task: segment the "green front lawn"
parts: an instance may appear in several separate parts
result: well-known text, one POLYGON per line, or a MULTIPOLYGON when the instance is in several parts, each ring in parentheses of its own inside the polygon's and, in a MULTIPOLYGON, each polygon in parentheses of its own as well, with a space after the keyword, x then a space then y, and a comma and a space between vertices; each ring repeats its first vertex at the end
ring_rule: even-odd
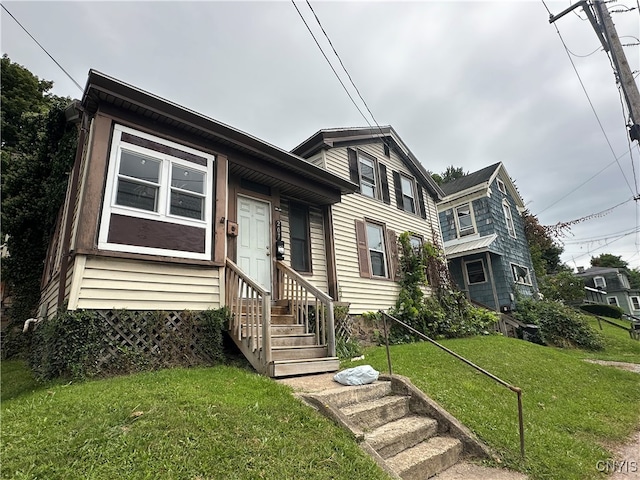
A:
POLYGON ((356 444, 348 434, 291 396, 289 388, 245 370, 223 366, 212 368, 174 369, 70 385, 61 384, 33 389, 28 373, 20 362, 4 361, 2 365, 2 414, 1 477, 8 479, 281 479, 384 479, 388 478, 356 444))
MULTIPOLYGON (((192 369, 175 369, 76 384, 37 385, 21 362, 3 361, 2 366, 2 397, 1 476, 8 479, 65 478, 272 479, 378 479, 387 478, 347 434, 292 397, 289 388, 243 369, 226 366, 192 369)), ((604 479, 596 465, 611 456, 604 446, 623 441, 640 423, 640 375, 583 361, 586 357, 640 363, 640 343, 629 339, 627 332, 603 325, 607 348, 600 352, 555 349, 499 336, 478 337, 442 341, 446 346, 523 390, 526 443, 526 461, 520 461, 516 396, 427 342, 391 347, 394 372, 406 376, 463 422, 502 457, 502 464, 528 473, 532 479, 604 479)), ((367 349, 365 360, 347 365, 367 364, 385 373, 387 364, 384 346, 367 349)))

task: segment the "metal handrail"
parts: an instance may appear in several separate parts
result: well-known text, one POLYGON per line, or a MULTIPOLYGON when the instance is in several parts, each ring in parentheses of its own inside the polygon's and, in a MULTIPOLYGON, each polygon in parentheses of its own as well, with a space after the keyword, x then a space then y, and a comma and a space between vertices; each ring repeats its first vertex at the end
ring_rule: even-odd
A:
POLYGON ((493 374, 487 371, 441 344, 403 322, 384 311, 378 310, 382 314, 387 356, 389 370, 389 374, 392 375, 391 355, 390 357, 387 323, 386 319, 389 318, 418 336, 450 354, 496 382, 514 392, 517 396, 519 423, 520 447, 521 456, 524 460, 525 454, 524 429, 522 402, 522 392, 521 388, 512 385, 493 374))
POLYGON ((603 330, 602 323, 603 321, 608 324, 628 332, 631 339, 640 340, 640 336, 638 335, 633 327, 633 321, 632 323, 632 327, 628 328, 622 325, 616 323, 608 319, 602 317, 596 314, 595 314, 581 310, 580 312, 584 314, 591 315, 589 316, 595 317, 598 322, 599 328, 601 330, 603 330))

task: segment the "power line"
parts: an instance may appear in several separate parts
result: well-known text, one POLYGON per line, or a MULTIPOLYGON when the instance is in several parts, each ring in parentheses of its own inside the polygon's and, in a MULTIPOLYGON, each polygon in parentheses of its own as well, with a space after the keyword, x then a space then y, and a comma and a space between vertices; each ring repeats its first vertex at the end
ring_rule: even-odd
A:
MULTIPOLYGON (((633 196, 634 192, 627 178, 625 173, 620 164, 613 148, 600 119, 590 98, 585 86, 573 60, 567 50, 567 55, 577 76, 582 88, 594 114, 602 132, 609 147, 614 157, 615 161, 618 165, 628 187, 633 196)), ((558 27, 554 24, 558 35, 566 50, 566 45, 559 31, 558 27)))
MULTIPOLYGON (((561 201, 589 182, 594 178, 599 175, 615 163, 617 159, 612 161, 600 170, 586 180, 570 191, 551 204, 546 207, 542 210, 536 213, 536 217, 541 214, 561 201)), ((619 158, 628 154, 628 152, 624 152, 619 158)))
POLYGON ((633 228, 624 230, 610 233, 605 235, 601 235, 593 237, 587 237, 587 238, 571 240, 567 241, 562 241, 563 245, 575 245, 592 243, 601 241, 606 240, 630 233, 636 232, 638 230, 638 226, 633 228))
POLYGON ((615 209, 636 199, 632 197, 618 204, 601 211, 597 212, 572 220, 564 222, 557 222, 556 224, 547 226, 544 227, 547 232, 556 237, 559 237, 565 235, 565 231, 570 229, 571 226, 576 225, 595 218, 600 218, 605 216, 615 209))
POLYGON ((567 48, 567 51, 572 55, 579 58, 585 58, 590 56, 602 50, 602 47, 599 47, 595 49, 595 50, 588 54, 584 55, 582 55, 576 54, 567 48))
MULTIPOLYGON (((632 195, 636 196, 619 161, 604 128, 592 102, 580 75, 563 38, 556 24, 553 23, 555 29, 568 57, 585 95, 589 103, 607 143, 614 157, 614 161, 618 164, 619 168, 632 195)), ((545 0, 541 0, 548 13, 552 16, 551 12, 546 4, 545 0)))
POLYGON ((338 80, 351 101, 356 108, 360 114, 371 128, 373 128, 371 124, 367 118, 359 107, 346 87, 344 83, 336 71, 329 59, 320 45, 316 37, 307 23, 305 19, 295 3, 295 1, 291 0, 292 3, 306 27, 314 40, 316 44, 338 80))
POLYGON ((34 37, 16 18, 6 7, 4 4, 0 4, 2 7, 11 17, 29 36, 51 59, 66 75, 78 88, 82 93, 84 90, 80 85, 60 64, 34 37))
POLYGON ((637 233, 637 232, 636 228, 634 230, 623 235, 622 235, 615 239, 609 242, 595 248, 584 254, 579 255, 574 257, 572 257, 572 260, 583 257, 587 255, 590 255, 597 250, 599 250, 608 246, 612 244, 629 235, 637 233))
POLYGON ((345 66, 340 56, 336 50, 327 33, 323 27, 315 11, 308 0, 306 0, 307 5, 312 12, 317 22, 334 53, 352 85, 357 93, 360 99, 366 108, 374 122, 380 131, 381 135, 385 136, 380 126, 368 105, 364 99, 345 66))

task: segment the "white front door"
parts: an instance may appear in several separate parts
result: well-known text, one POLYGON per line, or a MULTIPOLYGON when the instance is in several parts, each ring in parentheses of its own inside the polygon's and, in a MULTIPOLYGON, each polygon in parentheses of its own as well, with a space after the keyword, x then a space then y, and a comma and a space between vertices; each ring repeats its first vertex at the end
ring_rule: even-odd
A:
POLYGON ((254 280, 267 290, 271 292, 271 266, 270 203, 243 196, 237 196, 238 210, 238 227, 237 260, 238 266, 254 280))

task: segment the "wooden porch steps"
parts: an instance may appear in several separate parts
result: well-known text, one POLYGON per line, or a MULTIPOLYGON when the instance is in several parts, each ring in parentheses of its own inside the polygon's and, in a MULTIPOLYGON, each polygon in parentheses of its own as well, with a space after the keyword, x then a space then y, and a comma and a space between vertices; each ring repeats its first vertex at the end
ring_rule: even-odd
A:
MULTIPOLYGON (((338 371, 340 364, 338 358, 328 356, 328 345, 317 345, 315 333, 307 333, 304 325, 297 324, 294 315, 290 313, 289 302, 285 300, 279 300, 271 303, 271 331, 272 361, 267 367, 266 374, 271 377, 278 377, 330 372, 338 371)), ((239 316, 241 323, 241 338, 250 345, 254 332, 247 325, 247 309, 243 307, 239 316)), ((262 339, 262 324, 258 324, 256 331, 258 339, 262 339)))
POLYGON ((281 377, 312 374, 338 371, 340 367, 340 360, 336 357, 324 357, 322 358, 296 360, 278 360, 271 363, 269 374, 270 377, 281 377))
POLYGON ((268 291, 227 257, 225 276, 225 301, 231 313, 228 332, 236 346, 259 373, 274 377, 338 371, 339 361, 335 354, 335 331, 332 298, 282 261, 276 262, 276 278, 273 284, 273 291, 268 291))

